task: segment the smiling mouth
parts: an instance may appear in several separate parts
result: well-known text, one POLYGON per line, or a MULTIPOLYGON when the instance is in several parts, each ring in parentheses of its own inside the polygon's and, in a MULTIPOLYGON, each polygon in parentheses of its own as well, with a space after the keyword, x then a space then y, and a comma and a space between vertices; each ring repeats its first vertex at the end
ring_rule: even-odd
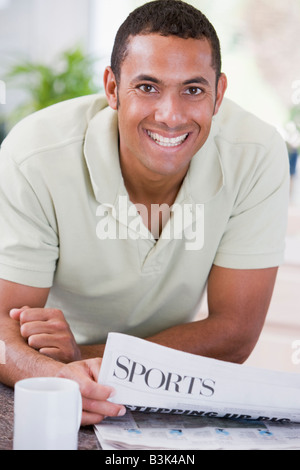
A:
POLYGON ((175 147, 181 145, 187 138, 189 134, 187 133, 177 137, 171 138, 164 137, 156 133, 150 132, 152 131, 147 131, 148 136, 156 143, 161 146, 164 147, 175 147))

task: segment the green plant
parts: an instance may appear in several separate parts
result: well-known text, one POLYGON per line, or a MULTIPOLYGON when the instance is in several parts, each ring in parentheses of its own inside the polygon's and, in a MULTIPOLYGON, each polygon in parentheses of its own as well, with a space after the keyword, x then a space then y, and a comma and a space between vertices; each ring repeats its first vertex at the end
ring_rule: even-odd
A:
POLYGON ((64 52, 60 55, 54 66, 50 66, 39 63, 33 63, 28 61, 15 65, 8 73, 6 79, 8 83, 12 83, 25 91, 28 99, 15 110, 10 118, 12 124, 29 114, 58 102, 85 95, 96 93, 100 91, 100 87, 96 84, 94 71, 95 59, 84 55, 80 48, 76 48, 64 52))

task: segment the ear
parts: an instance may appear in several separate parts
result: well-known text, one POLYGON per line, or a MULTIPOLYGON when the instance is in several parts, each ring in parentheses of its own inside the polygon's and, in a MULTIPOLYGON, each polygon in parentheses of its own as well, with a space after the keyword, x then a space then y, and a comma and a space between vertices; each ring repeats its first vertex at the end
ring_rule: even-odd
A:
POLYGON ((104 81, 104 87, 109 106, 116 111, 118 107, 118 101, 117 84, 114 73, 113 72, 110 66, 105 69, 103 81, 104 81))
POLYGON ((215 116, 218 112, 223 100, 225 92, 227 88, 227 78, 225 74, 223 73, 222 73, 219 78, 217 88, 217 94, 215 108, 214 114, 215 116))

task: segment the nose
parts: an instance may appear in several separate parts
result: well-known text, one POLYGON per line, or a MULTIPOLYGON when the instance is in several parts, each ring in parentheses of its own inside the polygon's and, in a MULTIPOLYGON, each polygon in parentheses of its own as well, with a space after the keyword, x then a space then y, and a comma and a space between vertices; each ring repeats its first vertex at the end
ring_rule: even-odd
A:
POLYGON ((180 97, 177 93, 168 92, 163 95, 158 101, 155 113, 155 120, 160 123, 165 125, 170 128, 174 128, 183 124, 187 123, 187 118, 185 106, 180 97))

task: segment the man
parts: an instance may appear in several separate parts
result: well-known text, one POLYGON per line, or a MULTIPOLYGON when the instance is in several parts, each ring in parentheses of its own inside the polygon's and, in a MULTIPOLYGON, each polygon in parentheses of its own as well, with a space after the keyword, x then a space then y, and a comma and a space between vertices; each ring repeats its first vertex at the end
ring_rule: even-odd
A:
POLYGON ((98 96, 86 97, 57 105, 30 117, 16 127, 3 145, 0 161, 1 194, 0 313, 0 331, 7 348, 7 364, 0 369, 0 379, 11 386, 23 376, 52 375, 71 377, 80 383, 83 396, 84 424, 96 422, 106 415, 123 414, 124 408, 105 401, 112 390, 96 384, 102 355, 108 331, 118 331, 143 337, 151 341, 192 353, 242 363, 251 352, 261 332, 271 297, 278 267, 282 263, 288 198, 288 160, 285 146, 275 130, 224 98, 227 83, 226 76, 222 73, 219 42, 213 27, 201 13, 185 3, 175 0, 158 0, 141 7, 130 15, 117 34, 111 62, 104 75, 106 99, 98 96), (192 322, 207 284, 209 316, 203 321, 192 322))

